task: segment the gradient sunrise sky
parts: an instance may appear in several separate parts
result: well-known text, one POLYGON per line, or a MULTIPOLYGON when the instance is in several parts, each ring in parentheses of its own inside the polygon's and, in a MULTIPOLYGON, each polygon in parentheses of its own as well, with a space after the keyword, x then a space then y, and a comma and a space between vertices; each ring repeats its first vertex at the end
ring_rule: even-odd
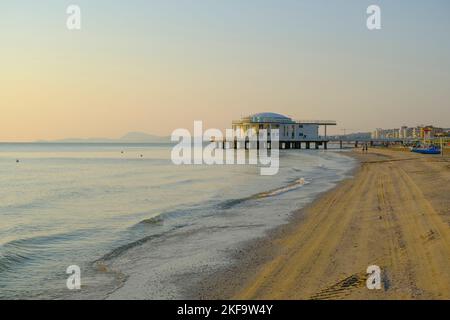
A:
POLYGON ((337 134, 343 128, 353 131, 370 131, 377 127, 397 127, 404 125, 432 124, 446 127, 450 126, 450 2, 445 0, 423 1, 301 0, 190 0, 130 1, 102 0, 42 1, 1 0, 0 8, 0 141, 27 141, 73 137, 118 137, 129 131, 140 131, 166 136, 179 127, 192 128, 193 120, 203 120, 208 127, 227 128, 232 120, 254 112, 271 111, 286 114, 298 119, 332 119, 338 121, 337 134), (66 27, 66 9, 69 4, 78 4, 82 11, 82 31, 68 31, 66 27), (380 5, 382 12, 382 31, 369 31, 366 27, 366 8, 371 4, 380 5))

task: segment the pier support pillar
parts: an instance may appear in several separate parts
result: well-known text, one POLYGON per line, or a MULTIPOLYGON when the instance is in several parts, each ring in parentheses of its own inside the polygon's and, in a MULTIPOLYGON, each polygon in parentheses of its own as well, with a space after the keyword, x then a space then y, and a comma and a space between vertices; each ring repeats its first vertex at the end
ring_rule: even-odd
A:
POLYGON ((306 142, 306 149, 310 149, 310 142, 306 142))
POLYGON ((324 148, 326 151, 327 147, 327 142, 324 142, 324 148))
POLYGON ((343 142, 344 141, 340 140, 340 149, 343 149, 343 142))
POLYGON ((319 149, 319 142, 315 142, 315 148, 316 150, 319 149))

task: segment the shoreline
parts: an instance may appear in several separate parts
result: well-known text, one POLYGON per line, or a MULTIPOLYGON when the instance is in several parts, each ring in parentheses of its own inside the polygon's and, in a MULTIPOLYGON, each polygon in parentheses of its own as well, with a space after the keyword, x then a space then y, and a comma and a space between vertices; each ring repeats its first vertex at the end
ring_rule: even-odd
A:
MULTIPOLYGON (((281 225, 289 224, 294 209, 299 205, 308 205, 316 198, 330 188, 334 188, 342 179, 346 179, 355 168, 356 161, 338 153, 323 157, 322 161, 331 161, 331 165, 340 168, 324 174, 327 178, 320 180, 319 187, 315 186, 294 200, 297 204, 293 206, 292 193, 286 192, 272 200, 267 190, 267 186, 261 189, 265 190, 244 198, 244 206, 233 211, 233 207, 219 209, 224 210, 221 215, 209 214, 202 219, 204 225, 199 227, 195 224, 178 229, 172 233, 162 235, 156 242, 143 239, 137 241, 138 245, 131 246, 111 259, 103 259, 101 268, 103 272, 118 272, 125 275, 127 280, 111 291, 100 298, 116 299, 196 299, 193 288, 207 275, 214 274, 219 270, 226 268, 235 261, 232 257, 249 243, 258 238, 263 238, 267 233, 281 225), (282 210, 274 216, 272 209, 267 209, 268 205, 273 206, 273 201, 284 201, 286 205, 282 204, 273 208, 282 210), (199 258, 195 261, 183 257, 189 251, 199 258), (162 261, 150 259, 160 255, 167 257, 162 261), (264 201, 265 198, 270 198, 263 208, 258 200, 264 201), (174 252, 178 251, 170 265, 168 260, 174 252), (188 251, 182 250, 183 242, 187 247, 188 251), (264 219, 265 223, 257 223, 258 219, 264 219), (246 201, 255 202, 253 205, 245 204, 246 201), (209 245, 201 244, 205 241, 209 241, 209 245)), ((298 182, 293 180, 290 185, 285 183, 273 190, 283 189, 298 182)), ((316 177, 323 174, 316 172, 311 176, 316 177)), ((320 159, 314 155, 315 160, 320 159)))
POLYGON ((360 162, 353 171, 353 178, 343 180, 330 190, 324 192, 304 208, 294 211, 288 223, 272 230, 265 237, 251 241, 235 254, 232 265, 205 277, 195 288, 192 298, 209 299, 448 299, 450 295, 450 251, 449 244, 450 200, 444 199, 449 190, 450 176, 450 160, 448 154, 443 158, 413 154, 406 152, 371 148, 368 155, 356 150, 350 154, 360 162), (372 264, 379 265, 382 270, 382 290, 368 290, 365 285, 367 267, 372 264))
POLYGON ((243 281, 253 276, 265 263, 269 263, 276 255, 278 251, 278 245, 275 243, 284 235, 295 231, 296 227, 305 220, 305 213, 311 208, 321 201, 323 197, 337 189, 344 183, 349 180, 353 179, 360 169, 361 165, 360 161, 349 152, 346 152, 345 155, 355 160, 355 167, 350 170, 347 175, 351 177, 343 179, 330 189, 320 192, 311 202, 300 208, 293 210, 287 222, 269 230, 262 237, 250 240, 244 243, 237 249, 235 254, 231 257, 233 261, 225 267, 203 278, 198 284, 186 290, 192 292, 186 297, 189 299, 212 300, 224 300, 235 299, 236 288, 241 286, 243 281))

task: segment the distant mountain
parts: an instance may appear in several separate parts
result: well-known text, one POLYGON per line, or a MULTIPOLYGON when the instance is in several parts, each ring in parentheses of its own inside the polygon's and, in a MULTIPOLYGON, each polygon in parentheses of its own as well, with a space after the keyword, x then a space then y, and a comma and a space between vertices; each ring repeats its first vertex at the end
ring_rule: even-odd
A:
POLYGON ((153 135, 148 134, 141 132, 130 132, 122 136, 119 140, 122 142, 169 142, 171 138, 167 137, 164 137, 153 135))
POLYGON ((52 143, 100 143, 111 142, 115 142, 115 140, 106 138, 64 138, 66 139, 52 140, 42 141, 42 140, 37 142, 52 143))
POLYGON ((130 132, 117 139, 103 138, 69 138, 57 140, 47 141, 43 141, 41 140, 36 142, 59 143, 165 143, 170 142, 170 137, 165 137, 153 135, 141 132, 130 132))

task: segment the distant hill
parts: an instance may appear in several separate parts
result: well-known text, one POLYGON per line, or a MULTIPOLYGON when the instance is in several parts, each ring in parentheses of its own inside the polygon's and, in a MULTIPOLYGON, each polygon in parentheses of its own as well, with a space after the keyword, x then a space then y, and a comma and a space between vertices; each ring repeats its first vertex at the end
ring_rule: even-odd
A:
POLYGON ((40 140, 36 142, 45 143, 90 143, 165 143, 170 142, 170 137, 165 137, 153 135, 141 132, 130 132, 117 139, 105 138, 69 138, 57 140, 45 141, 40 140))
POLYGON ((130 132, 122 136, 119 140, 122 142, 168 142, 170 141, 170 137, 164 137, 148 134, 141 132, 130 132))

